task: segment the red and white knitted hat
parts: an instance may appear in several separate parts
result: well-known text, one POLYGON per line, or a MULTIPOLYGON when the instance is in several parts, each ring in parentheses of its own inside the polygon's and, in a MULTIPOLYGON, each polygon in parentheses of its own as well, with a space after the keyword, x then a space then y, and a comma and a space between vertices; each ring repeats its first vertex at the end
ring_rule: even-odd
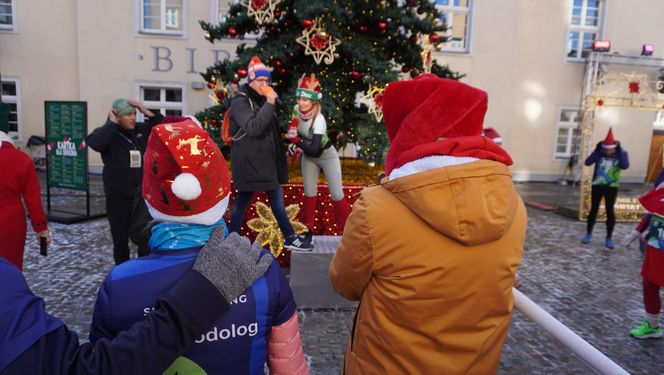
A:
POLYGON ((602 147, 607 149, 611 149, 616 148, 617 144, 615 140, 612 132, 612 128, 609 128, 609 130, 606 137, 602 143, 602 147))
POLYGON ((160 221, 210 225, 220 220, 227 209, 231 184, 229 170, 219 148, 204 130, 191 120, 187 120, 180 122, 155 126, 152 130, 144 157, 145 162, 142 191, 149 210, 154 219, 160 221))

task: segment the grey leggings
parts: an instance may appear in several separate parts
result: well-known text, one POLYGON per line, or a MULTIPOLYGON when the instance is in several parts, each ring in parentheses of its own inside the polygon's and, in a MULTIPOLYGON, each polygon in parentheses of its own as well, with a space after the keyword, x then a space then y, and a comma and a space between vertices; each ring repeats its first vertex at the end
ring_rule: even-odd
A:
POLYGON ((317 195, 317 181, 321 168, 327 180, 330 194, 333 201, 338 201, 344 198, 342 183, 342 178, 340 162, 336 149, 332 147, 325 149, 320 157, 316 158, 303 154, 301 162, 304 190, 305 195, 311 197, 317 195))

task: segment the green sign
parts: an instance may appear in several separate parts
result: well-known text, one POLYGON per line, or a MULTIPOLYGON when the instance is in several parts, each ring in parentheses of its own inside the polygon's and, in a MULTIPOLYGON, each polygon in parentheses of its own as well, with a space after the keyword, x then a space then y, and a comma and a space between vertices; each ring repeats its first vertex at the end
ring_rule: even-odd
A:
POLYGON ((47 144, 47 182, 49 187, 57 187, 81 190, 87 190, 87 151, 85 140, 87 133, 87 102, 61 101, 45 101, 45 124, 47 144))

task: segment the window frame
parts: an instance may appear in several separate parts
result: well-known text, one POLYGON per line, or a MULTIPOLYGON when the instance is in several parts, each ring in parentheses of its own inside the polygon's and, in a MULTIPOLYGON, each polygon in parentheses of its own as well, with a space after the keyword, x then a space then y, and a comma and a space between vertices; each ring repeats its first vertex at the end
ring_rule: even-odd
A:
POLYGON ((574 6, 574 0, 569 0, 569 9, 567 35, 565 41, 565 50, 564 54, 566 62, 585 62, 587 58, 583 56, 583 42, 585 34, 595 34, 595 40, 602 40, 604 35, 605 14, 607 6, 607 0, 596 0, 598 3, 597 22, 597 26, 588 26, 584 25, 587 16, 588 0, 580 0, 582 3, 579 24, 575 26, 572 22, 574 6), (577 56, 568 56, 568 47, 570 44, 570 34, 575 32, 579 34, 576 47, 577 51, 577 56))
POLYGON ((137 8, 137 30, 139 34, 148 35, 158 35, 182 37, 186 37, 188 24, 188 0, 182 0, 182 26, 180 30, 168 30, 166 27, 167 16, 166 7, 166 2, 169 0, 137 0, 136 4, 137 8), (160 29, 145 29, 145 1, 159 2, 160 6, 160 29))
POLYGON ((23 140, 23 122, 22 115, 21 92, 21 88, 20 79, 15 77, 7 77, 3 76, 0 84, 5 83, 12 83, 15 85, 16 95, 14 96, 8 96, 2 95, 2 91, 0 87, 0 96, 2 96, 2 102, 10 104, 16 104, 16 115, 17 131, 9 131, 8 135, 15 140, 23 140))
MULTIPOLYGON (((441 52, 448 53, 463 53, 467 54, 471 52, 472 33, 473 15, 475 0, 468 0, 468 6, 443 5, 439 5, 437 0, 434 0, 436 9, 440 12, 446 14, 447 19, 453 20, 455 14, 465 14, 467 18, 464 35, 465 39, 465 47, 450 47, 448 43, 443 44, 441 52), (447 16, 451 13, 452 17, 447 16)), ((452 29, 453 21, 448 23, 449 27, 444 36, 452 37, 452 29)), ((449 1, 453 3, 454 0, 449 1)))
MULTIPOLYGON (((574 130, 578 130, 579 134, 575 137, 581 137, 580 131, 581 131, 580 127, 582 123, 582 117, 581 108, 577 106, 560 106, 556 112, 557 116, 556 119, 556 124, 554 136, 553 153, 553 160, 558 161, 565 161, 574 155, 573 148, 575 139, 574 130), (558 141, 560 137, 560 129, 567 129, 572 130, 567 134, 566 151, 562 153, 557 151, 559 145, 558 141), (564 123, 561 119, 563 111, 573 111, 577 112, 577 122, 566 121, 564 123)), ((578 149, 576 153, 578 154, 578 149)))
POLYGON ((0 32, 16 32, 17 30, 17 6, 16 1, 18 0, 9 0, 9 6, 11 7, 11 11, 12 23, 9 25, 1 25, 0 23, 0 32))
MULTIPOLYGON (((180 83, 150 82, 145 81, 135 82, 135 96, 146 108, 151 110, 157 108, 162 115, 166 116, 166 110, 180 110, 183 116, 187 114, 187 85, 180 83), (181 102, 165 102, 165 90, 175 88, 181 90, 181 102), (148 101, 144 99, 143 91, 145 88, 160 89, 160 102, 148 101)), ((145 120, 145 116, 141 113, 137 111, 137 121, 141 122, 145 120)))

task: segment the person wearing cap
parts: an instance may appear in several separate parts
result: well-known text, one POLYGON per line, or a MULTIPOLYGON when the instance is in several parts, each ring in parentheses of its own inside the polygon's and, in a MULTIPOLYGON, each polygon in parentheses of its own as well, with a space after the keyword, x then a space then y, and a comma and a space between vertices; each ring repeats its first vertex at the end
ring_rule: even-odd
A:
POLYGON ((285 210, 283 189, 280 185, 288 182, 288 175, 285 150, 275 110, 278 96, 270 86, 271 78, 270 69, 255 55, 249 62, 247 82, 236 91, 231 101, 230 112, 230 134, 234 136, 230 153, 233 181, 233 185, 237 192, 230 215, 229 231, 239 233, 243 222, 245 211, 255 192, 265 192, 269 200, 271 208, 284 239, 284 247, 292 250, 309 251, 314 247, 309 239, 296 234, 285 210))
MULTIPOLYGON (((130 259, 129 241, 129 234, 135 200, 140 198, 140 191, 143 169, 143 156, 152 127, 162 122, 163 116, 158 112, 153 112, 148 109, 140 102, 132 99, 119 98, 114 101, 110 110, 105 124, 93 131, 86 139, 86 143, 94 150, 100 153, 104 165, 103 172, 103 182, 106 201, 106 210, 113 241, 113 253, 115 264, 119 264, 130 259), (137 109, 146 116, 147 121, 143 123, 136 123, 136 113, 137 109)), ((149 254, 147 248, 143 246, 138 246, 138 256, 143 256, 149 254)))
POLYGON ((647 212, 634 230, 627 236, 622 245, 627 247, 638 238, 643 245, 642 284, 643 298, 645 310, 645 317, 641 325, 636 327, 630 331, 630 336, 638 339, 657 338, 663 337, 662 331, 660 327, 660 321, 661 301, 660 290, 664 285, 664 233, 661 229, 664 225, 664 184, 659 184, 653 189, 638 199, 647 212))
POLYGON ((3 257, 0 258, 0 325, 3 329, 0 340, 0 374, 154 374, 163 373, 170 363, 191 346, 203 334, 219 315, 223 314, 242 292, 267 270, 273 261, 268 257, 262 256, 259 249, 238 248, 231 240, 218 243, 209 243, 200 251, 192 269, 186 272, 175 285, 159 297, 152 313, 143 320, 132 325, 112 339, 100 339, 93 345, 89 343, 80 344, 77 334, 69 330, 60 319, 46 312, 44 301, 30 290, 23 275, 3 257))
POLYGON ((512 292, 516 271, 523 252, 527 223, 526 209, 515 188, 508 166, 513 162, 505 150, 481 134, 488 101, 486 92, 457 81, 439 78, 432 74, 423 74, 412 80, 389 83, 384 93, 383 114, 390 145, 385 162, 386 181, 363 190, 354 204, 338 247, 329 267, 331 284, 336 292, 349 300, 360 300, 345 358, 344 373, 351 374, 489 374, 498 372, 500 356, 510 325, 514 300, 512 292))
MULTIPOLYGON (((265 363, 276 373, 307 374, 307 369, 302 348, 295 302, 288 282, 272 254, 235 233, 228 234, 223 216, 227 208, 231 189, 230 174, 220 150, 208 134, 191 120, 183 122, 159 125, 153 128, 147 147, 143 183, 143 196, 152 217, 160 223, 152 228, 149 256, 133 259, 113 268, 99 289, 90 330, 90 341, 93 345, 103 338, 113 338, 133 324, 149 316, 159 295, 172 287, 195 265, 196 255, 203 246, 225 243, 250 257, 252 253, 260 252, 262 257, 270 259, 270 266, 247 288, 234 299, 226 313, 218 317, 184 354, 173 362, 166 373, 197 373, 262 374, 265 363)), ((217 271, 230 289, 237 284, 230 278, 234 273, 230 266, 217 271)), ((201 267, 213 267, 216 261, 202 262, 201 267)))
POLYGON ((5 133, 0 130, 0 170, 2 174, 0 181, 0 244, 0 256, 4 257, 22 271, 24 253, 27 231, 26 211, 23 202, 30 216, 31 225, 37 236, 38 242, 43 237, 49 245, 51 241, 51 237, 46 216, 43 211, 41 199, 41 190, 33 161, 28 155, 15 147, 12 139, 5 133))
POLYGON ((308 78, 304 73, 299 81, 295 94, 298 102, 293 111, 294 117, 288 127, 287 138, 303 151, 301 166, 304 190, 303 215, 303 223, 309 228, 308 237, 312 236, 316 209, 318 177, 322 169, 327 180, 330 193, 338 223, 342 229, 350 212, 350 208, 343 191, 341 168, 338 154, 327 135, 327 127, 325 118, 322 113, 319 102, 322 98, 320 83, 313 72, 308 78))
POLYGON ((586 245, 592 241, 592 234, 601 201, 604 197, 606 214, 606 225, 607 233, 605 241, 605 246, 610 249, 614 249, 614 243, 612 239, 612 235, 615 223, 614 205, 617 197, 621 170, 625 170, 629 168, 629 160, 627 151, 621 148, 620 142, 615 140, 612 131, 610 127, 606 137, 603 141, 598 143, 594 151, 589 155, 585 161, 585 166, 590 166, 594 164, 594 168, 591 192, 591 207, 587 219, 587 231, 581 242, 586 245))

